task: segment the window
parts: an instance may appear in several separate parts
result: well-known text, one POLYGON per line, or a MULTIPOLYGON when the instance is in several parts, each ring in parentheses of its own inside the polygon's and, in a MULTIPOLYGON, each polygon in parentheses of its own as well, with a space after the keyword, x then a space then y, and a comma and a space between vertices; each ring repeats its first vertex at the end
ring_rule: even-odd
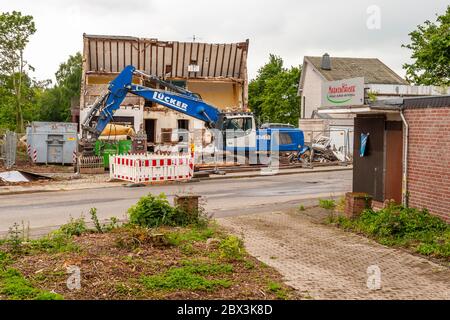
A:
POLYGON ((181 119, 179 119, 178 122, 178 129, 190 130, 189 129, 189 120, 181 119))
POLYGON ((166 81, 168 82, 179 87, 186 88, 186 83, 188 83, 184 80, 168 80, 170 81, 166 81))
POLYGON ((288 134, 290 133, 285 133, 281 132, 279 135, 280 139, 280 143, 281 145, 285 145, 292 144, 292 139, 290 135, 288 134))
POLYGON ((224 128, 225 130, 229 130, 238 131, 237 133, 241 135, 249 134, 249 132, 252 128, 252 118, 247 117, 243 118, 236 118, 226 119, 225 121, 224 128))

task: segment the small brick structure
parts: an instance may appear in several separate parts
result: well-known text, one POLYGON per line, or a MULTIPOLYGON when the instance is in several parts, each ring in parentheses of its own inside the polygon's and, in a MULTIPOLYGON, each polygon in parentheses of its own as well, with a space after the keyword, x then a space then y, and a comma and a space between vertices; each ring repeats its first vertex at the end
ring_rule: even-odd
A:
POLYGON ((410 207, 420 208, 426 208, 432 213, 450 222, 450 118, 450 107, 448 100, 440 99, 436 105, 425 107, 413 107, 405 109, 405 116, 409 126, 408 174, 407 178, 408 188, 408 203, 410 207))
POLYGON ((174 204, 179 207, 185 212, 190 215, 198 215, 199 213, 199 198, 202 196, 190 194, 176 194, 174 200, 174 204))
POLYGON ((345 196, 345 208, 344 212, 346 217, 351 218, 355 218, 359 216, 365 209, 371 208, 372 204, 372 197, 365 193, 358 193, 348 192, 345 196))

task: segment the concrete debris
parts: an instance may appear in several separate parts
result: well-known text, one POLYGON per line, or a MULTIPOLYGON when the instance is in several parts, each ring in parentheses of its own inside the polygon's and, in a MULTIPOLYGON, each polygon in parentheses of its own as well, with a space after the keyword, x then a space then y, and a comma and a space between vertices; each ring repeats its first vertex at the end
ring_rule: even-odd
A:
POLYGON ((8 171, 6 172, 1 172, 0 175, 0 180, 4 181, 5 182, 15 183, 20 182, 29 182, 30 180, 23 175, 23 174, 18 171, 8 171))
POLYGON ((325 136, 321 136, 314 140, 310 148, 313 150, 313 162, 319 162, 340 161, 342 162, 347 161, 351 161, 351 157, 347 155, 342 151, 338 150, 333 146, 331 145, 331 141, 330 137, 325 136))
POLYGON ((0 172, 0 180, 1 182, 10 183, 17 183, 30 182, 38 180, 49 180, 53 178, 50 178, 50 177, 25 171, 8 171, 4 172, 0 172))

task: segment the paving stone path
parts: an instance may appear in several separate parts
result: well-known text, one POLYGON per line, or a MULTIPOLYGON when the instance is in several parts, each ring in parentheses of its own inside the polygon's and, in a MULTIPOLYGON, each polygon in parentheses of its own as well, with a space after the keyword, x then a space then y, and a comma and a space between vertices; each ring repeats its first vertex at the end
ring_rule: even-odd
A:
POLYGON ((245 246, 248 252, 267 264, 275 268, 285 277, 286 283, 303 293, 305 297, 309 296, 315 299, 443 299, 450 300, 450 268, 409 253, 403 250, 386 247, 364 237, 319 222, 320 209, 308 209, 306 213, 290 212, 271 212, 217 219, 220 224, 244 239, 245 246), (316 210, 317 215, 311 214, 311 210, 316 210))

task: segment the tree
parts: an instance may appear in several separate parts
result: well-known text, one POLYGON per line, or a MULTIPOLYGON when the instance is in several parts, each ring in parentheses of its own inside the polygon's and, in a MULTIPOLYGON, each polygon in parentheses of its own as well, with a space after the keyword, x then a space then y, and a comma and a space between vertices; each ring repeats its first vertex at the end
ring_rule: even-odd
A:
POLYGON ((425 21, 424 25, 419 25, 416 30, 410 33, 411 43, 403 46, 413 51, 411 58, 415 61, 411 64, 404 64, 403 67, 406 71, 406 76, 407 80, 416 84, 427 85, 450 86, 450 6, 448 6, 445 14, 438 16, 435 24, 429 21, 425 21))
MULTIPOLYGON (((16 130, 22 132, 24 132, 17 127, 16 114, 16 105, 17 101, 14 89, 14 79, 18 79, 19 75, 8 76, 0 75, 0 128, 7 128, 11 130, 16 130)), ((21 105, 21 109, 23 121, 31 121, 39 119, 38 98, 43 89, 42 84, 32 79, 24 72, 21 77, 22 79, 22 83, 20 87, 21 105)))
POLYGON ((260 122, 269 122, 288 123, 296 125, 300 116, 299 98, 297 94, 301 68, 299 67, 292 67, 289 69, 284 68, 282 58, 272 54, 269 57, 269 62, 259 69, 258 73, 256 78, 249 83, 249 105, 251 109, 260 120, 260 122))
POLYGON ((28 15, 24 16, 19 12, 14 11, 11 13, 4 13, 0 14, 0 73, 7 78, 9 77, 12 82, 12 88, 14 96, 14 100, 16 124, 16 130, 23 132, 24 128, 24 121, 23 114, 24 108, 23 101, 23 86, 26 79, 26 67, 31 68, 24 59, 23 53, 29 41, 30 36, 36 32, 35 25, 33 21, 33 17, 28 15))
POLYGON ((82 56, 79 52, 72 56, 65 62, 60 64, 58 71, 55 73, 56 81, 56 85, 52 88, 45 90, 40 97, 40 118, 47 121, 67 121, 70 117, 70 109, 72 100, 79 98, 81 87, 82 61, 82 56))

